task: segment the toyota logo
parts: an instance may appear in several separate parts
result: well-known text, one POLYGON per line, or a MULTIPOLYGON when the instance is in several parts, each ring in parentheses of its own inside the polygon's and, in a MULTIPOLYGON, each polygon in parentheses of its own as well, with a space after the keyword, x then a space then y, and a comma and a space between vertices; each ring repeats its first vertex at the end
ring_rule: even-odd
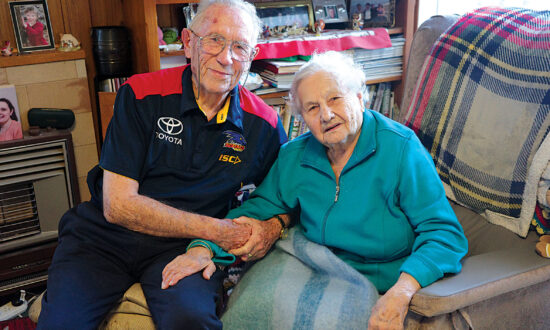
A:
POLYGON ((162 117, 158 119, 157 124, 160 129, 165 133, 171 135, 175 135, 180 134, 183 130, 183 125, 181 121, 177 119, 170 117, 162 117))

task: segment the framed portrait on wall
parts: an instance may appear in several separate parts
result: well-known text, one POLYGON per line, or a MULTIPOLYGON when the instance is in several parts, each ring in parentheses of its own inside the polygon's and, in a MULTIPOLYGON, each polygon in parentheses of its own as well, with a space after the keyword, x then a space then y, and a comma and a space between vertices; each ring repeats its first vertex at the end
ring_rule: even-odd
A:
POLYGON ((15 86, 13 85, 0 85, 0 142, 23 138, 21 120, 18 104, 15 86))
POLYGON ((395 0, 351 0, 350 5, 350 15, 361 14, 362 18, 364 22, 363 27, 385 27, 390 28, 395 25, 395 0))
POLYGON ((37 1, 23 1, 9 2, 11 17, 14 28, 18 51, 22 53, 40 50, 54 49, 55 46, 46 0, 39 0, 37 1))
POLYGON ((326 23, 348 22, 349 18, 345 0, 312 0, 314 14, 315 16, 315 20, 319 20, 322 19, 326 23))

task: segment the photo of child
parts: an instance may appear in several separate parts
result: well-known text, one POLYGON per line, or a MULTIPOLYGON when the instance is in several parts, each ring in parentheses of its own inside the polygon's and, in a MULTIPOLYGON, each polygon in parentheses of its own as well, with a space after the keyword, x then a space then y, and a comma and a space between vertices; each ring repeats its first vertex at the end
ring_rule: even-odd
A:
POLYGON ((44 24, 40 22, 39 17, 39 10, 35 5, 24 7, 22 18, 22 24, 24 28, 26 36, 26 40, 23 40, 23 44, 29 46, 41 46, 49 44, 44 35, 44 24))
POLYGON ((23 1, 9 2, 10 9, 18 50, 21 53, 30 51, 51 49, 55 48, 53 37, 53 33, 48 12, 46 0, 37 0, 35 1, 23 1))
POLYGON ((0 141, 6 141, 23 138, 22 129, 17 100, 15 86, 11 85, 0 86, 0 141))

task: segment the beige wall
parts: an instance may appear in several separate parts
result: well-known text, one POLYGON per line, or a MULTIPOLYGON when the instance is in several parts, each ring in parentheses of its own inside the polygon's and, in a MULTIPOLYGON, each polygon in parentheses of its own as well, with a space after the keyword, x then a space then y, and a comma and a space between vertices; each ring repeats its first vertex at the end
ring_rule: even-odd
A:
POLYGON ((75 113, 75 123, 71 129, 75 155, 77 173, 81 199, 83 201, 89 200, 90 196, 85 180, 87 173, 98 161, 91 106, 88 88, 87 76, 84 59, 0 68, 0 85, 7 84, 15 85, 24 130, 28 130, 29 126, 27 117, 27 113, 30 108, 40 107, 70 109, 75 113))

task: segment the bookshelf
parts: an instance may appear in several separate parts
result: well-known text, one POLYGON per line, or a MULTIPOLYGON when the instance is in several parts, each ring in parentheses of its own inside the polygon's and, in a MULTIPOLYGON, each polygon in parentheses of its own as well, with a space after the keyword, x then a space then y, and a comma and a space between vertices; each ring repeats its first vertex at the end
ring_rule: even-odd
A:
MULTIPOLYGON (((196 0, 133 0, 122 2, 124 17, 124 23, 132 32, 133 69, 135 73, 140 73, 156 71, 160 69, 161 56, 179 56, 182 52, 176 52, 167 54, 163 53, 158 49, 157 26, 167 26, 175 24, 179 25, 183 15, 180 9, 184 4, 200 2, 196 0)), ((413 34, 417 24, 418 0, 396 0, 395 27, 388 30, 390 35, 403 34, 406 40, 404 48, 403 65, 403 73, 406 72, 406 66, 413 34)), ((370 84, 386 81, 393 81, 397 104, 399 104, 403 93, 403 87, 404 73, 402 75, 368 82, 370 84)), ((252 1, 256 3, 265 1, 252 1)))

